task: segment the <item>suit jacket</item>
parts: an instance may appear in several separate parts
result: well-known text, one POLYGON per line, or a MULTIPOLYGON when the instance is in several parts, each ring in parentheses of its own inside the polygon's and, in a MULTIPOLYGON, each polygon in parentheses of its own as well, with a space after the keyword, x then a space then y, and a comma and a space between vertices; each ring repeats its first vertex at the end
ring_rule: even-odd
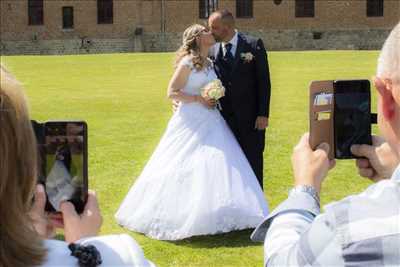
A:
POLYGON ((257 116, 264 116, 269 117, 269 109, 271 89, 269 69, 267 55, 264 45, 261 39, 257 39, 238 32, 238 42, 233 64, 230 71, 226 66, 223 58, 222 45, 217 43, 214 58, 214 64, 216 73, 226 89, 225 97, 221 98, 222 114, 228 122, 234 120, 239 131, 243 133, 254 129, 255 120, 257 116), (243 57, 247 55, 254 58, 247 60, 243 57))

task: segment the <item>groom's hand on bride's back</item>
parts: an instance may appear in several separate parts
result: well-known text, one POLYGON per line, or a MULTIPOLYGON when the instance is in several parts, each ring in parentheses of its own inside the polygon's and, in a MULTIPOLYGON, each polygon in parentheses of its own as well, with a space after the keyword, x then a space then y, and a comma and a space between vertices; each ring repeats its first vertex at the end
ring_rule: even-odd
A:
POLYGON ((179 106, 179 104, 180 102, 176 100, 172 100, 172 106, 173 112, 176 112, 179 106))
MULTIPOLYGON (((215 108, 217 104, 216 100, 212 99, 208 99, 201 96, 194 96, 194 98, 193 102, 198 102, 202 104, 208 108, 210 109, 215 108)), ((181 101, 173 100, 172 102, 172 106, 173 112, 176 112, 179 106, 180 102, 181 101)))

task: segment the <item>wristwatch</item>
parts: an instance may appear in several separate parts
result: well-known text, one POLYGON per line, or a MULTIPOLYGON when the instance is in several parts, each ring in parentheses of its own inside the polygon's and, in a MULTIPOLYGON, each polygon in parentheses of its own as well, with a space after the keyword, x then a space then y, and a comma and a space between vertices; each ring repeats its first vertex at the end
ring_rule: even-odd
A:
POLYGON ((317 191, 313 186, 307 185, 297 185, 290 190, 289 195, 290 195, 297 192, 301 192, 309 194, 312 198, 313 197, 316 202, 320 205, 320 200, 319 195, 317 191))

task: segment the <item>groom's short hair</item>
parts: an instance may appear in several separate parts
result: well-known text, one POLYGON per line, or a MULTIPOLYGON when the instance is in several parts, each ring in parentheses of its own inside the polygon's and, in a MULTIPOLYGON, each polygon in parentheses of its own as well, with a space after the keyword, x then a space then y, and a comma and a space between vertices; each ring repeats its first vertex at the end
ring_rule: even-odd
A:
POLYGON ((233 15, 229 10, 225 9, 223 10, 219 10, 212 13, 211 16, 217 16, 221 18, 222 23, 231 27, 235 27, 235 20, 233 15))

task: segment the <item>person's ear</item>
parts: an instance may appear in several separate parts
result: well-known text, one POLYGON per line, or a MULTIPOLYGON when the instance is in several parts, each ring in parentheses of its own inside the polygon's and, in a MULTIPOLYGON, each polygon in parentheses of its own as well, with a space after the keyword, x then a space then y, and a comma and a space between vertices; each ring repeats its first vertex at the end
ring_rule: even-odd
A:
POLYGON ((396 104, 395 100, 393 96, 393 84, 391 80, 389 79, 383 79, 376 77, 374 79, 374 83, 379 95, 381 99, 380 103, 383 114, 382 114, 385 119, 386 120, 390 121, 394 117, 396 104))

